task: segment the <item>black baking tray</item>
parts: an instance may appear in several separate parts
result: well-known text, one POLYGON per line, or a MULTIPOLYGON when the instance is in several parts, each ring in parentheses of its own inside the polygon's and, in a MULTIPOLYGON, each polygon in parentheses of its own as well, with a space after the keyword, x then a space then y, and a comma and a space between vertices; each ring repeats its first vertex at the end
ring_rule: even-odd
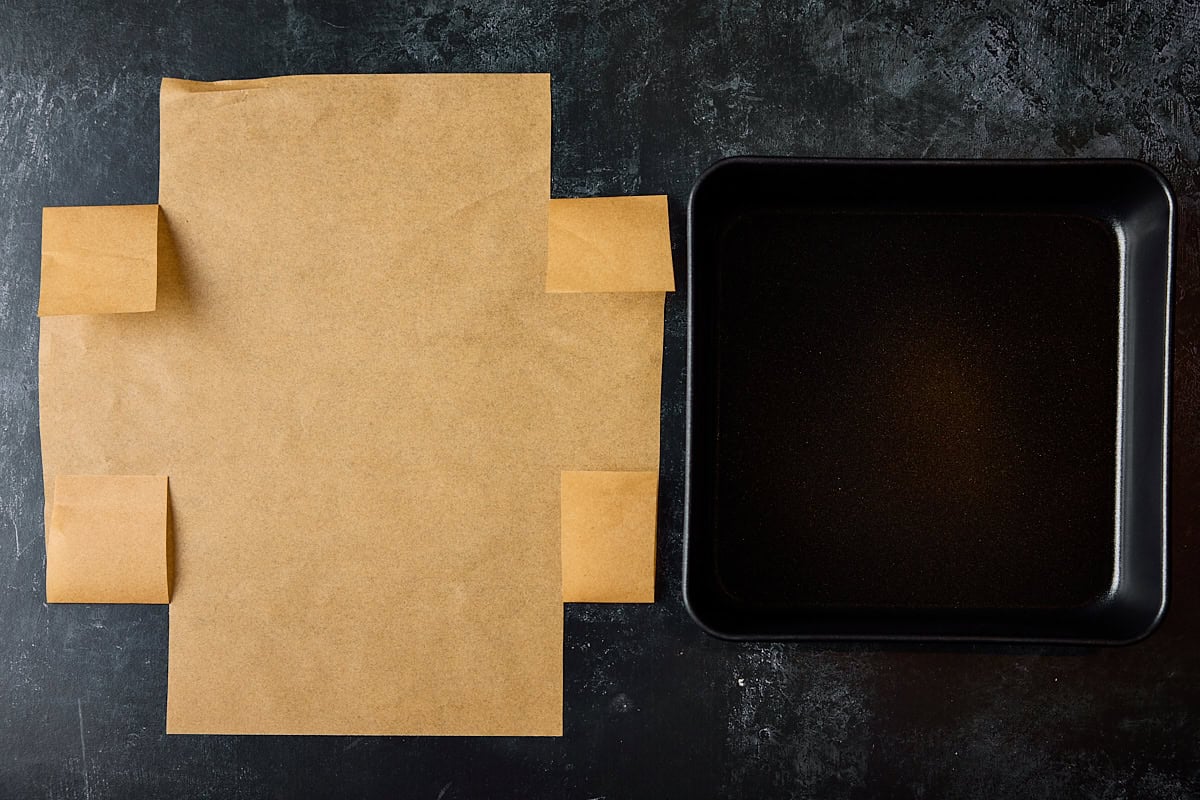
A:
POLYGON ((1125 160, 1029 161, 828 160, 746 157, 719 161, 698 179, 689 202, 689 313, 684 597, 691 614, 710 633, 732 639, 953 639, 1111 644, 1135 641, 1154 629, 1167 607, 1168 397, 1174 200, 1166 180, 1145 163, 1125 160))

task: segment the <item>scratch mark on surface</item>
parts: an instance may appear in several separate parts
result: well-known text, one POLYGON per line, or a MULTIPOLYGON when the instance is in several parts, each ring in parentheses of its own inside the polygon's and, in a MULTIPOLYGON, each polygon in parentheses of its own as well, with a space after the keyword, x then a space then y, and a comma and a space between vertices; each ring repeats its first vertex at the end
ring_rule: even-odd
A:
POLYGON ((937 127, 930 136, 927 144, 921 154, 920 158, 925 158, 933 147, 940 139, 942 133, 946 128, 950 121, 950 117, 948 115, 937 127))
POLYGON ((15 559, 19 559, 21 552, 21 546, 19 538, 19 533, 18 526, 15 521, 10 516, 10 523, 12 523, 16 549, 15 559))
POLYGON ((77 699, 77 707, 79 723, 79 727, 81 751, 81 762, 83 770, 85 793, 85 799, 90 800, 90 784, 88 770, 82 711, 81 699, 77 699))
POLYGON ((436 800, 443 800, 443 798, 446 794, 449 789, 452 785, 452 781, 448 781, 441 789, 438 794, 436 800))

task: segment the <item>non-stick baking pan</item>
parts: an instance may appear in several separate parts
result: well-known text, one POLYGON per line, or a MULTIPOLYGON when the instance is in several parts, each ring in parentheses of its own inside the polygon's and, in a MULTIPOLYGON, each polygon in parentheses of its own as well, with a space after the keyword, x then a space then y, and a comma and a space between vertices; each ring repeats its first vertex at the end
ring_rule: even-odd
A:
POLYGON ((1138 161, 914 161, 735 158, 719 162, 703 174, 692 191, 688 215, 689 269, 688 395, 684 594, 691 615, 709 632, 733 639, 969 639, 1105 644, 1132 642, 1150 633, 1166 610, 1168 397, 1174 204, 1169 185, 1154 169, 1138 161))

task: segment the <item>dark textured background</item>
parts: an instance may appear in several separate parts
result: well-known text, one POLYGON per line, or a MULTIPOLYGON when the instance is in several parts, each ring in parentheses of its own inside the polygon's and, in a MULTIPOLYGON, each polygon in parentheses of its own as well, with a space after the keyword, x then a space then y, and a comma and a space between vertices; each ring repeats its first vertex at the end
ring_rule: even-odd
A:
POLYGON ((997 3, 695 3, 606 0, 539 5, 508 0, 437 4, 263 2, 127 3, 8 0, 0 8, 0 798, 399 796, 431 798, 898 797, 1200 797, 1200 530, 1200 7, 1195 0, 1138 3, 1061 0, 997 3), (566 607, 566 735, 560 739, 164 737, 167 619, 166 607, 45 606, 36 382, 39 227, 43 204, 154 203, 157 193, 157 93, 160 75, 210 80, 297 72, 550 71, 553 75, 555 196, 667 192, 672 201, 677 270, 683 265, 681 214, 690 183, 710 160, 736 153, 869 156, 1142 157, 1162 169, 1176 186, 1181 214, 1175 359, 1172 605, 1160 630, 1135 647, 1098 650, 906 646, 741 646, 708 639, 687 617, 680 601, 684 293, 668 300, 664 392, 660 599, 654 606, 566 607))

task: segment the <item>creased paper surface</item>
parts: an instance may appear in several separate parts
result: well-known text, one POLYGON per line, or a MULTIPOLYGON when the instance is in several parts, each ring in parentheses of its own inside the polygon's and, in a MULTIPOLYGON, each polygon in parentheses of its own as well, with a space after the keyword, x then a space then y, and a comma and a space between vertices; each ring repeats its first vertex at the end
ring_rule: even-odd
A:
POLYGON ((555 735, 562 731, 562 609, 559 502, 561 470, 657 470, 663 294, 546 294, 550 131, 549 80, 545 75, 312 76, 205 84, 166 80, 162 92, 160 201, 178 255, 161 268, 154 314, 42 318, 41 355, 42 448, 46 474, 106 472, 170 474, 176 553, 170 627, 167 731, 181 733, 448 734, 555 735))

